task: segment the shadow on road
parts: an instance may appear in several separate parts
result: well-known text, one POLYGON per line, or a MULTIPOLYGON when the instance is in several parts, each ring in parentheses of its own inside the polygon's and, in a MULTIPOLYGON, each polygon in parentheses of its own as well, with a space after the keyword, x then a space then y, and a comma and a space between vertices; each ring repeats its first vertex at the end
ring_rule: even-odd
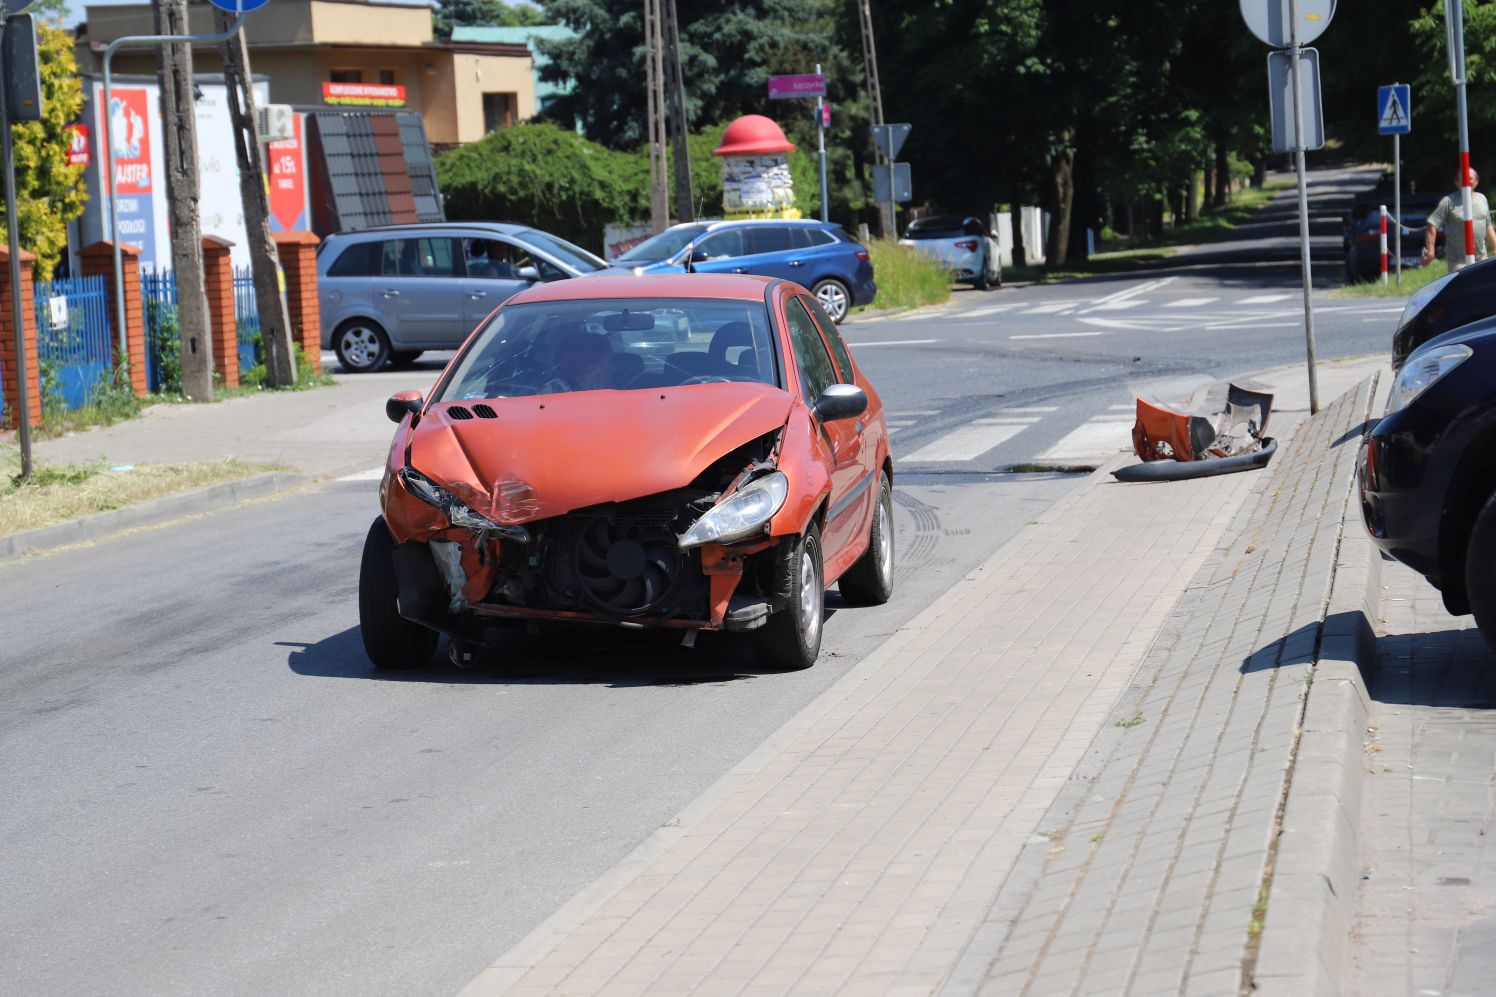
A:
POLYGON ((1496 660, 1479 631, 1473 627, 1381 636, 1377 643, 1377 665, 1368 681, 1370 698, 1381 703, 1460 709, 1485 710, 1496 709, 1496 660))

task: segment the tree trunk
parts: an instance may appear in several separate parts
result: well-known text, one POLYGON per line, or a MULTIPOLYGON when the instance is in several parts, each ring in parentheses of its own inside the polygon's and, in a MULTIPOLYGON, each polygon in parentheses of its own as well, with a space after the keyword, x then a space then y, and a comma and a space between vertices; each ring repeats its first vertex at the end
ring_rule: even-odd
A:
POLYGON ((1131 199, 1125 204, 1125 218, 1127 241, 1129 246, 1136 245, 1137 239, 1134 203, 1131 199))
POLYGON ((1215 146, 1215 183, 1212 204, 1217 209, 1224 208, 1230 198, 1230 177, 1229 154, 1226 144, 1218 141, 1215 146))
POLYGON ((1185 220, 1186 224, 1195 222, 1199 216, 1200 202, 1200 193, 1203 187, 1202 171, 1197 169, 1189 171, 1188 186, 1186 191, 1185 208, 1185 220))
POLYGON ((1074 135, 1073 129, 1067 129, 1062 136, 1062 149, 1051 163, 1051 215, 1045 254, 1048 267, 1054 269, 1062 267, 1069 254, 1070 227, 1074 198, 1074 174, 1075 152, 1072 146, 1074 135))
POLYGON ((1260 188, 1264 187, 1266 183, 1267 163, 1265 157, 1259 157, 1253 161, 1253 175, 1252 182, 1254 187, 1260 188))
MULTIPOLYGON (((230 112, 262 342, 265 350, 266 382, 270 387, 293 387, 297 379, 290 322, 280 290, 281 280, 278 255, 270 235, 268 198, 247 49, 242 28, 223 43, 223 64, 228 108, 230 112)), ((214 10, 218 30, 226 30, 233 24, 233 15, 221 10, 214 10)))
MULTIPOLYGON (((158 49, 158 73, 170 226, 172 265, 176 279, 180 351, 181 389, 188 398, 198 401, 212 401, 214 364, 202 258, 202 239, 199 218, 200 178, 193 93, 193 63, 189 44, 168 44, 158 49)), ((158 34, 187 34, 187 0, 156 0, 154 25, 158 34)))

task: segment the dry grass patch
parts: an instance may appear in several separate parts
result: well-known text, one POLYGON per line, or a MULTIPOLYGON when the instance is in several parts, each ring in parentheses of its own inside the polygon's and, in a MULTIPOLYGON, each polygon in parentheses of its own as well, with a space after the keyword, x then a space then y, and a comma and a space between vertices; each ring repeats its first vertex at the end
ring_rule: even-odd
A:
POLYGON ((0 455, 0 465, 6 468, 0 479, 0 535, 64 522, 94 513, 112 510, 164 495, 287 468, 278 465, 253 463, 232 459, 212 463, 146 464, 112 468, 103 463, 64 465, 36 464, 29 479, 18 483, 15 476, 19 470, 18 455, 11 450, 0 455))

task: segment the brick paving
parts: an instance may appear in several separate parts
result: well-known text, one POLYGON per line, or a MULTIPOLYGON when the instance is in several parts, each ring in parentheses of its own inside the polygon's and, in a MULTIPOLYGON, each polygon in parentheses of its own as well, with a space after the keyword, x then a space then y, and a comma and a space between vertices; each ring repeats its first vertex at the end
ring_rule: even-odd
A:
POLYGON ((1388 561, 1381 565, 1383 583, 1377 664, 1369 679, 1371 706, 1365 742, 1360 886, 1351 944, 1351 973, 1346 992, 1362 995, 1479 995, 1491 993, 1496 975, 1496 845, 1492 841, 1496 783, 1496 663, 1469 616, 1454 618, 1444 610, 1440 594, 1410 568, 1388 561))

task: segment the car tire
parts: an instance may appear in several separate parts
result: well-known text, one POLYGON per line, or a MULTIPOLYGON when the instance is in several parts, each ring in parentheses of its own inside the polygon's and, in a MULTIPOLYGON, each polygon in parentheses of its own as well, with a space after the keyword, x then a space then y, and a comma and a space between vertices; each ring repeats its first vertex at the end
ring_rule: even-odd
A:
POLYGON ((394 571, 393 544, 384 516, 374 519, 366 537, 360 569, 358 603, 361 637, 367 656, 377 669, 406 669, 422 667, 430 663, 440 637, 436 632, 400 616, 397 605, 398 585, 394 571))
POLYGON ((784 670, 800 670, 813 666, 819 654, 824 618, 824 565, 818 527, 813 522, 795 544, 789 563, 791 597, 784 607, 770 616, 767 623, 755 633, 759 663, 764 666, 784 670))
POLYGON ((877 504, 869 530, 869 547, 862 557, 849 568, 839 581, 839 590, 843 600, 853 605, 866 606, 885 604, 893 593, 895 559, 891 488, 885 472, 879 472, 877 504))
POLYGON ((841 324, 852 307, 852 296, 848 285, 835 278, 826 278, 817 282, 811 290, 834 323, 841 324))
POLYGON ((1465 565, 1465 585, 1468 602, 1477 624, 1488 645, 1496 652, 1496 493, 1492 493, 1477 515, 1466 550, 1465 565))
POLYGON ((365 373, 379 370, 392 358, 392 350, 388 336, 379 324, 367 319, 354 319, 341 324, 333 335, 334 350, 343 369, 350 373, 365 373))
POLYGON ((393 367, 404 369, 409 368, 414 365, 422 354, 422 351, 392 351, 390 362, 393 367))
POLYGON ((973 282, 973 286, 976 291, 986 291, 990 289, 991 285, 988 278, 984 262, 983 267, 976 278, 973 282))

